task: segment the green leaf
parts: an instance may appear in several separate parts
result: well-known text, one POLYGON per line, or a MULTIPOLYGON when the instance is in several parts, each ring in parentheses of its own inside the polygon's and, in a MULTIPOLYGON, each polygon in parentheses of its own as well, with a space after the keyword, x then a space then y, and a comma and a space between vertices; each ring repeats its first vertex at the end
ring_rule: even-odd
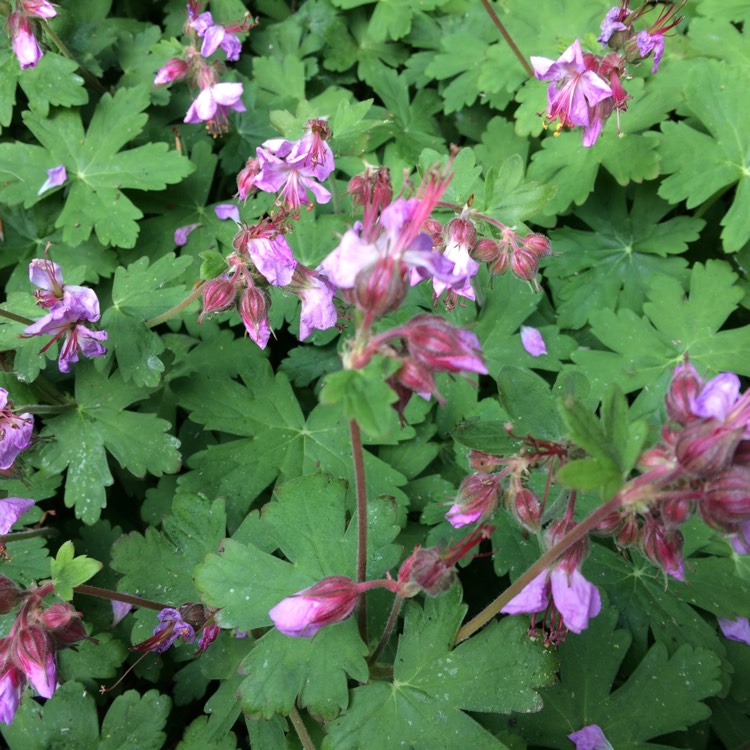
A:
POLYGON ((144 535, 134 532, 120 538, 112 549, 112 567, 122 575, 117 587, 122 591, 136 592, 142 597, 169 601, 176 606, 195 599, 195 588, 193 580, 193 570, 209 552, 215 552, 226 533, 226 520, 223 500, 210 502, 204 497, 185 493, 175 495, 171 514, 164 519, 162 533, 149 526, 144 535), (159 571, 159 577, 154 577, 154 571, 159 571))
POLYGON ((599 725, 612 746, 618 748, 634 748, 665 747, 660 744, 649 744, 647 740, 672 732, 684 730, 710 715, 709 708, 700 701, 719 692, 719 659, 708 650, 683 645, 670 658, 662 643, 652 646, 625 683, 610 692, 630 642, 630 634, 624 630, 614 630, 616 615, 615 610, 606 610, 591 622, 589 628, 581 635, 567 640, 560 648, 561 663, 559 684, 543 691, 544 710, 533 718, 521 715, 516 717, 523 735, 531 744, 563 749, 569 746, 567 735, 590 724, 599 725))
POLYGON ((51 575, 56 593, 64 600, 70 601, 73 597, 73 588, 87 581, 103 568, 103 564, 84 555, 76 557, 72 541, 66 541, 59 549, 56 557, 51 562, 51 575))
POLYGON ((659 151, 664 172, 672 176, 663 181, 658 193, 673 204, 685 199, 688 209, 700 205, 719 192, 736 185, 734 201, 720 222, 724 229, 721 234, 725 252, 736 252, 750 240, 750 181, 744 165, 750 144, 750 137, 741 125, 748 117, 743 76, 739 75, 737 70, 723 63, 708 61, 703 64, 691 67, 691 76, 686 88, 686 96, 691 112, 703 125, 709 133, 701 132, 685 122, 666 122, 661 126, 664 136, 659 151), (690 153, 692 158, 685 160, 684 153, 690 153))
POLYGON ((102 325, 109 333, 109 344, 117 360, 120 372, 125 381, 131 380, 138 386, 154 387, 159 384, 165 366, 159 356, 164 350, 164 345, 158 334, 146 326, 145 321, 172 308, 187 296, 184 285, 165 286, 183 273, 192 263, 191 257, 176 258, 171 252, 149 265, 148 257, 143 257, 126 268, 121 267, 116 270, 112 295, 113 306, 107 309, 102 316, 102 325))
POLYGON ((538 711, 542 705, 536 689, 554 680, 555 660, 553 654, 528 638, 526 625, 521 618, 504 618, 453 649, 453 641, 466 609, 460 602, 461 588, 456 586, 436 598, 428 598, 423 608, 412 600, 407 606, 404 634, 400 639, 392 683, 373 681, 353 690, 351 707, 346 714, 329 725, 323 750, 344 750, 367 747, 376 750, 398 747, 452 747, 467 744, 475 748, 500 749, 506 747, 462 711, 509 713, 513 711, 538 711))
POLYGON ((85 134, 79 113, 66 110, 56 110, 48 119, 37 112, 25 112, 24 121, 43 147, 26 144, 0 144, 0 182, 4 183, 0 198, 11 204, 22 203, 28 208, 38 201, 37 191, 44 180, 44 170, 60 164, 66 166, 69 186, 65 205, 54 226, 63 229, 63 242, 74 247, 88 239, 93 229, 102 244, 133 248, 139 231, 137 221, 143 214, 121 191, 124 187, 145 190, 163 190, 166 186, 180 181, 195 169, 191 162, 162 142, 153 142, 121 152, 121 148, 139 134, 146 124, 147 116, 141 112, 149 105, 148 87, 140 87, 119 90, 113 97, 106 93, 99 102, 85 134))
POLYGON ((128 411, 124 408, 147 395, 135 386, 125 384, 118 373, 107 379, 86 362, 77 365, 76 408, 48 420, 42 435, 56 438, 46 443, 41 452, 42 466, 50 472, 68 471, 65 487, 65 505, 75 508, 76 516, 89 525, 97 521, 106 502, 105 488, 114 482, 107 463, 105 448, 123 468, 141 478, 147 471, 157 476, 178 471, 180 465, 179 442, 166 432, 170 427, 169 423, 150 414, 128 411))
MULTIPOLYGON (((196 569, 196 584, 207 604, 222 608, 218 616, 222 625, 246 630, 269 625, 268 610, 282 599, 330 575, 355 575, 357 520, 347 522, 346 484, 318 474, 299 478, 278 488, 273 501, 267 506, 253 533, 269 551, 248 543, 226 540, 221 555, 211 555, 196 569), (290 562, 268 553, 279 549, 290 562)), ((313 639, 290 638, 274 630, 261 639, 241 667, 247 676, 240 689, 244 710, 255 716, 270 717, 275 712, 287 714, 297 699, 316 713, 331 718, 348 704, 347 674, 360 681, 366 679, 367 669, 364 658, 368 650, 359 637, 355 623, 351 620, 324 629, 313 639)), ((395 509, 392 503, 383 500, 371 503, 368 518, 368 577, 376 579, 397 562, 399 549, 390 543, 399 528, 394 525, 395 509)))

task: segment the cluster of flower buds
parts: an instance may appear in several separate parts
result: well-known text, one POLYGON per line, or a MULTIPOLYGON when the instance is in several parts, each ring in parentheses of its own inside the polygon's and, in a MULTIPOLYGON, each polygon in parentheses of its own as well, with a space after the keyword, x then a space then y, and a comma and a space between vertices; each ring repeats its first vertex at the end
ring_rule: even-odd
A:
POLYGON ((9 15, 7 21, 7 27, 13 50, 22 70, 35 67, 43 55, 33 30, 34 19, 49 19, 56 16, 57 12, 51 3, 46 0, 16 0, 14 9, 9 15))
POLYGON ((56 656, 58 651, 86 639, 87 635, 79 614, 68 602, 57 602, 45 607, 44 598, 54 590, 52 584, 48 583, 37 589, 23 591, 5 576, 0 576, 0 613, 6 614, 22 601, 21 606, 8 635, 0 640, 0 720, 8 725, 12 722, 27 684, 31 684, 40 697, 51 698, 58 685, 56 656))
POLYGON ((665 4, 654 23, 647 29, 637 32, 633 28, 634 23, 654 7, 652 2, 644 2, 635 10, 629 10, 629 0, 622 0, 620 5, 609 10, 601 26, 600 44, 613 50, 604 56, 585 52, 577 39, 556 61, 542 57, 532 57, 531 62, 538 80, 549 81, 546 119, 551 122, 558 120, 555 135, 564 127, 583 127, 583 146, 592 147, 601 133, 603 125, 612 113, 625 111, 629 97, 622 85, 622 80, 627 77, 627 63, 638 63, 653 54, 653 72, 656 72, 664 50, 664 35, 678 24, 682 18, 678 14, 686 1, 665 4))
POLYGON ((284 599, 270 610, 269 615, 275 626, 281 632, 292 637, 311 637, 325 627, 348 619, 354 611, 362 593, 374 588, 385 588, 402 598, 414 597, 420 592, 435 596, 448 590, 456 579, 455 564, 478 544, 492 534, 494 527, 482 525, 451 547, 416 548, 401 566, 396 581, 390 577, 380 580, 357 583, 346 576, 331 576, 284 599))
POLYGON ((502 275, 509 270, 519 279, 529 282, 534 290, 539 290, 539 285, 537 279, 540 260, 551 254, 551 247, 549 239, 542 234, 532 233, 522 238, 511 227, 504 227, 501 231, 501 238, 497 240, 489 238, 482 239, 477 242, 472 252, 472 257, 477 261, 486 263, 491 276, 502 275))
POLYGON ((163 653, 167 650, 179 639, 186 643, 193 643, 198 632, 200 635, 197 654, 203 654, 216 639, 220 631, 219 626, 213 621, 217 610, 210 608, 198 603, 186 603, 177 608, 168 607, 161 610, 157 616, 159 621, 155 628, 151 637, 133 646, 131 651, 163 653))
POLYGON ((750 554, 750 392, 742 393, 739 379, 734 373, 722 373, 706 383, 688 361, 676 368, 666 396, 666 408, 669 422, 662 430, 662 441, 642 455, 639 462, 642 474, 627 484, 622 492, 623 507, 603 521, 597 529, 598 533, 612 537, 619 547, 639 546, 645 556, 674 578, 684 581, 683 540, 679 527, 697 512, 707 525, 727 535, 738 553, 750 554))
POLYGON ((80 353, 89 358, 106 354, 106 348, 98 342, 108 339, 107 331, 93 331, 83 324, 99 321, 100 316, 99 301, 94 291, 86 287, 64 284, 61 267, 46 258, 32 260, 29 266, 29 276, 31 283, 39 288, 34 292, 38 305, 48 310, 48 314, 24 330, 24 337, 39 335, 51 335, 52 339, 40 351, 45 352, 56 340, 63 339, 59 352, 58 365, 61 372, 69 373, 71 363, 76 363, 80 353))
MULTIPOLYGON (((535 534, 541 529, 546 498, 540 499, 527 485, 527 479, 533 468, 545 468, 550 476, 556 463, 566 460, 567 448, 563 444, 526 437, 523 441, 524 445, 517 454, 507 457, 500 457, 474 450, 469 453, 470 464, 474 472, 466 477, 460 485, 455 500, 445 517, 455 528, 490 519, 502 499, 506 509, 524 529, 535 534)), ((506 425, 506 430, 512 438, 512 425, 506 425)))
POLYGON ((236 251, 227 256, 227 271, 220 276, 206 282, 203 293, 203 311, 200 321, 207 315, 236 307, 249 336, 261 348, 266 348, 271 332, 268 314, 271 300, 266 290, 271 286, 276 286, 298 296, 302 302, 300 338, 304 339, 315 329, 324 330, 336 324, 338 314, 333 303, 335 289, 323 276, 297 262, 285 238, 288 215, 282 212, 271 218, 265 218, 252 227, 242 223, 232 243, 236 251))
POLYGON ((215 137, 229 130, 227 114, 231 111, 244 112, 246 108, 242 102, 243 84, 238 82, 220 82, 220 75, 225 67, 222 61, 206 62, 208 58, 221 48, 227 61, 235 61, 239 59, 242 44, 236 34, 247 32, 257 24, 248 13, 239 21, 226 25, 215 23, 210 12, 200 12, 200 3, 196 0, 189 0, 187 8, 187 19, 184 30, 190 41, 185 48, 182 56, 169 59, 163 67, 158 70, 154 80, 155 86, 168 84, 185 79, 193 89, 199 89, 199 93, 188 110, 183 122, 194 123, 205 122, 209 133, 215 137))

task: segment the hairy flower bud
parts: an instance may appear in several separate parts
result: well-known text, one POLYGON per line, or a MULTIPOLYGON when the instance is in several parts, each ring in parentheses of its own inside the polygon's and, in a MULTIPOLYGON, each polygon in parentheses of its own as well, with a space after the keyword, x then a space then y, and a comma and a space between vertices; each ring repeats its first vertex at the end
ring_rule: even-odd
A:
POLYGON ((10 649, 11 658, 20 671, 24 673, 37 691, 42 697, 51 698, 57 688, 57 677, 54 653, 54 648, 51 637, 41 626, 27 625, 18 630, 12 637, 10 649))
POLYGON ((729 428, 716 419, 702 419, 686 426, 678 435, 675 447, 676 456, 681 466, 691 475, 707 479, 713 477, 729 466, 744 433, 744 426, 729 428))
POLYGON ((473 523, 492 514, 496 510, 499 500, 499 474, 471 474, 464 479, 459 487, 454 503, 445 517, 454 528, 459 528, 473 523))
POLYGON ((491 276, 499 276, 505 274, 508 270, 510 263, 510 258, 507 251, 502 251, 495 261, 489 264, 488 269, 491 276))
POLYGON ((675 368, 665 399, 668 417, 679 424, 686 425, 696 419, 693 409, 693 405, 704 384, 694 367, 687 361, 675 368))
POLYGON ((198 320, 200 324, 207 315, 224 311, 232 307, 235 303, 237 292, 236 286, 231 280, 224 278, 216 278, 206 282, 203 291, 203 310, 198 320))
POLYGON ((189 69, 188 63, 181 58, 170 58, 163 67, 158 70, 154 79, 154 85, 165 85, 184 78, 187 74, 189 69))
POLYGON ((421 315, 414 318, 404 326, 404 337, 411 355, 430 369, 435 371, 488 373, 481 355, 481 347, 475 334, 452 325, 442 318, 434 315, 421 315))
POLYGON ((81 613, 76 611, 68 602, 58 602, 51 605, 40 615, 40 621, 49 630, 57 648, 64 648, 87 638, 87 632, 80 618, 81 613))
MULTIPOLYGON (((517 520, 524 528, 533 533, 538 532, 541 527, 542 510, 543 510, 541 502, 537 495, 526 487, 522 487, 514 493, 508 504, 510 511, 517 520)), ((509 497, 511 493, 509 490, 509 497)))
POLYGON ((254 286, 248 286, 240 296, 239 307, 240 316, 250 337, 261 349, 265 349, 270 335, 270 326, 268 318, 269 301, 265 293, 254 286))
POLYGON ((472 258, 479 262, 492 263, 498 260, 500 256, 505 254, 502 250, 499 242, 490 238, 483 238, 476 243, 470 253, 472 258))
POLYGON ((11 611, 18 602, 24 598, 22 590, 10 579, 3 575, 0 575, 0 614, 5 614, 11 611))
POLYGON ((549 238, 544 235, 536 233, 532 233, 523 238, 523 245, 529 250, 535 253, 538 259, 549 256, 551 253, 551 244, 549 238))
POLYGON ((693 499, 679 498, 670 498, 662 503, 660 507, 660 514, 662 519, 667 527, 677 527, 688 520, 695 513, 695 502, 693 499))
POLYGON ((743 466, 732 466, 705 484, 703 497, 699 504, 700 513, 705 522, 713 528, 732 533, 745 522, 750 521, 750 469, 743 466))
POLYGON ((450 242, 466 247, 470 253, 477 240, 477 233, 473 222, 469 219, 460 216, 451 220, 446 227, 446 234, 450 242))
POLYGON ((677 529, 668 530, 661 524, 650 517, 641 531, 640 540, 640 546, 645 556, 656 565, 663 569, 666 573, 680 581, 684 581, 684 565, 682 556, 683 536, 677 529))
POLYGON ((533 282, 537 276, 539 265, 539 256, 534 250, 524 247, 520 247, 512 253, 510 264, 510 269, 515 276, 526 281, 533 282))
POLYGON ((354 301, 359 308, 376 319, 396 310, 401 304, 405 298, 409 288, 409 284, 406 274, 399 261, 387 255, 379 258, 376 262, 359 272, 356 277, 353 289, 354 301))
MULTIPOLYGON (((448 590, 456 579, 456 573, 451 564, 448 564, 441 554, 440 548, 433 547, 424 549, 418 548, 404 564, 408 573, 408 582, 418 587, 430 596, 435 596, 448 590)), ((398 578, 401 579, 401 572, 398 578)))

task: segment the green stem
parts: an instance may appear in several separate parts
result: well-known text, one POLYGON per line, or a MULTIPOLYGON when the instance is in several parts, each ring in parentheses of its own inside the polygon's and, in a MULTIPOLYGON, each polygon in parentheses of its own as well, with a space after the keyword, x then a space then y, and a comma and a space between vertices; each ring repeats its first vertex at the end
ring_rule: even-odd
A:
POLYGON ((168 320, 181 312, 200 296, 206 283, 205 281, 194 289, 189 296, 177 305, 164 313, 151 319, 146 321, 146 324, 150 329, 168 320))
POLYGON ((0 542, 5 544, 12 542, 42 537, 53 537, 58 535, 59 531, 53 527, 38 527, 40 528, 25 529, 25 530, 10 532, 6 535, 0 536, 0 542))
POLYGON ((525 586, 551 565, 572 546, 583 538, 599 523, 622 504, 621 494, 619 493, 608 502, 595 510, 545 553, 498 597, 473 618, 463 625, 458 632, 454 642, 458 643, 466 639, 481 628, 500 612, 505 605, 525 588, 525 586))
POLYGON ((87 83, 102 93, 107 93, 107 89, 103 85, 94 75, 78 62, 64 43, 51 27, 47 19, 42 19, 45 31, 47 35, 58 49, 61 54, 73 62, 77 67, 81 75, 87 83))
POLYGON ((390 614, 382 635, 376 647, 372 653, 368 658, 368 664, 373 665, 380 655, 387 644, 389 640, 398 617, 404 598, 396 594, 390 614))
POLYGON ((158 611, 167 608, 167 605, 154 601, 131 595, 97 587, 82 584, 74 587, 74 593, 98 597, 113 601, 117 601, 127 603, 136 606, 150 609, 158 611))
MULTIPOLYGON (((357 558, 357 582, 362 583, 366 581, 367 573, 367 508, 366 485, 363 449, 360 429, 357 421, 353 419, 350 423, 350 431, 352 447, 352 452, 355 474, 358 535, 357 558)), ((360 593, 358 616, 359 633, 363 641, 367 643, 366 599, 364 593, 360 593)))
POLYGON ((289 713, 289 717, 299 738, 301 744, 304 750, 315 750, 315 746, 299 713, 295 705, 293 706, 289 713))
POLYGON ((28 326, 33 324, 35 321, 0 308, 0 316, 7 318, 11 320, 28 326))
POLYGON ((534 71, 530 64, 523 55, 520 50, 499 18, 490 4, 488 0, 481 0, 482 4, 486 10, 495 25, 496 25, 502 36, 531 79, 535 77, 534 71))

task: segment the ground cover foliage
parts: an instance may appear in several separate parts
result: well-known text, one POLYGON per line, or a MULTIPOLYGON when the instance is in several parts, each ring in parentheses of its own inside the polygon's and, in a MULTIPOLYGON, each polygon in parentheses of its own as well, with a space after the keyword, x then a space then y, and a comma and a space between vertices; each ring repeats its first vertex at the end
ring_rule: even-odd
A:
POLYGON ((750 738, 750 409, 724 373, 750 377, 750 165, 748 8, 745 2, 646 3, 634 31, 675 18, 656 72, 653 46, 631 56, 621 78, 629 99, 603 110, 590 98, 562 131, 540 114, 551 107, 543 71, 579 40, 583 52, 605 55, 597 38, 613 0, 502 0, 491 6, 525 58, 538 57, 530 76, 479 0, 279 0, 144 3, 133 0, 62 1, 48 17, 43 2, 0 2, 9 34, 0 34, 0 274, 5 291, 0 311, 2 495, 33 500, 1 527, 7 551, 0 573, 21 588, 1 590, 0 730, 10 750, 58 748, 369 748, 744 748, 750 738), (404 247, 385 217, 370 238, 362 173, 388 168, 394 194, 432 204, 404 247), (276 170, 294 163, 311 120, 326 139, 336 166, 320 177, 325 151, 271 188, 276 170), (336 606, 301 624, 275 608, 310 587, 309 597, 336 606), (377 246, 392 275, 347 266, 333 251, 348 244, 362 255, 377 246), (22 66, 19 57, 36 54, 20 19, 37 36, 43 56, 22 66), (113 625, 113 602, 136 605, 113 625), (12 447, 33 419, 33 438, 12 447), (52 317, 44 331, 29 330, 44 314, 52 317), (573 734, 596 725, 603 736, 573 734))

